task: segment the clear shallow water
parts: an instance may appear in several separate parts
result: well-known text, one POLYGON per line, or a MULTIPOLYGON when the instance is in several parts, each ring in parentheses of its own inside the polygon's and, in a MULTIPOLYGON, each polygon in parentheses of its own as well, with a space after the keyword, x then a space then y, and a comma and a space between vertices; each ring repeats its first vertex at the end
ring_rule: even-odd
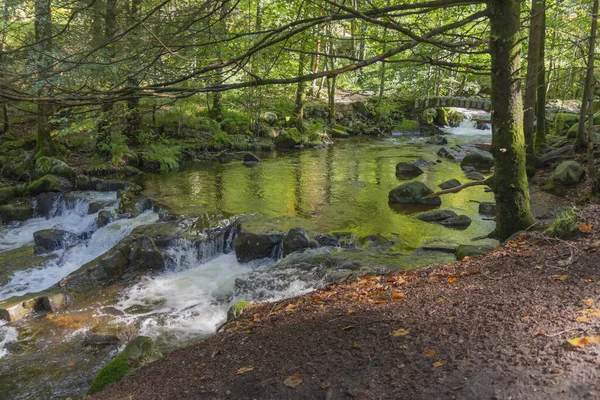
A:
MULTIPOLYGON (((360 235, 381 234, 398 234, 404 244, 404 250, 410 251, 430 242, 466 243, 473 237, 485 235, 493 230, 494 222, 484 220, 478 213, 478 204, 470 200, 493 201, 493 194, 484 192, 484 186, 469 188, 459 193, 443 196, 441 208, 454 210, 473 219, 472 225, 463 232, 420 221, 416 217, 422 209, 388 205, 389 190, 409 180, 399 180, 394 172, 397 162, 422 159, 434 162, 440 158, 435 154, 441 146, 428 145, 423 137, 399 137, 382 139, 360 138, 347 139, 321 150, 306 150, 298 152, 276 152, 259 154, 264 161, 252 168, 245 167, 241 161, 222 165, 215 162, 197 163, 172 174, 147 175, 144 182, 146 194, 162 194, 162 200, 177 213, 192 213, 259 214, 274 220, 267 222, 285 230, 299 225, 317 233, 327 233, 333 231, 352 231, 360 235)), ((468 181, 457 163, 442 158, 441 163, 421 168, 426 172, 415 179, 427 184, 433 190, 440 190, 437 185, 454 177, 463 183, 468 181)), ((485 142, 491 139, 490 131, 479 131, 466 126, 451 131, 450 145, 467 140, 485 142)))

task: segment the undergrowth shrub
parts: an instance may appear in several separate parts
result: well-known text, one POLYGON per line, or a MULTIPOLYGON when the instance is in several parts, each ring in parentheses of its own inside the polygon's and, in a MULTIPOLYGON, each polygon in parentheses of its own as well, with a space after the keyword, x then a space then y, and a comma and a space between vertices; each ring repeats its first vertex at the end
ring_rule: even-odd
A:
POLYGON ((546 228, 543 233, 547 236, 551 237, 560 238, 568 238, 573 236, 578 233, 579 229, 579 223, 575 208, 570 208, 561 212, 546 228))
POLYGON ((178 169, 180 165, 180 160, 182 155, 181 150, 181 146, 167 143, 161 143, 157 144, 153 144, 147 147, 142 156, 143 160, 150 163, 158 163, 160 171, 164 172, 178 169))

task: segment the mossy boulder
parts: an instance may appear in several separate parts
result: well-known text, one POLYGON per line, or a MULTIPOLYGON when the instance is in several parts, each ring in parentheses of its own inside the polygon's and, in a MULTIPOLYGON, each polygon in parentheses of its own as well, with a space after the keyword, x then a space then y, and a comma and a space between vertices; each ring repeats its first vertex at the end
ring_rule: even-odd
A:
POLYGON ((420 214, 417 218, 422 221, 429 222, 439 222, 451 218, 458 216, 454 211, 450 210, 435 210, 420 214))
POLYGON ((460 167, 471 166, 480 171, 489 171, 494 165, 494 161, 491 153, 485 152, 468 152, 461 162, 460 167))
POLYGON ((65 249, 68 245, 76 240, 77 236, 71 232, 58 229, 45 229, 34 233, 34 254, 37 255, 48 253, 60 249, 65 249))
POLYGON ((293 148, 294 147, 301 144, 302 142, 301 136, 297 129, 291 128, 292 129, 282 130, 279 135, 275 140, 275 143, 278 148, 283 149, 293 148))
POLYGON ((234 321, 242 315, 244 311, 252 302, 242 300, 244 301, 239 301, 232 305, 229 309, 227 313, 227 323, 233 322, 234 321))
POLYGON ((151 338, 143 336, 138 336, 126 346, 123 352, 116 357, 100 370, 94 379, 88 393, 89 395, 99 392, 111 384, 119 381, 139 368, 140 368, 162 358, 163 356, 151 338))
POLYGON ((396 166, 396 173, 398 176, 412 178, 420 175, 424 173, 422 169, 415 165, 411 163, 405 162, 399 162, 396 166))
POLYGON ((573 125, 578 124, 579 120, 579 115, 575 114, 567 113, 559 113, 555 115, 552 131, 552 133, 557 136, 562 136, 566 135, 569 130, 573 125))
POLYGON ((0 205, 8 203, 16 198, 25 195, 25 188, 22 186, 8 186, 0 188, 0 205))
POLYGON ((442 202, 439 197, 431 198, 425 198, 434 192, 423 183, 416 181, 411 181, 403 184, 390 191, 388 197, 389 203, 396 204, 430 205, 435 206, 439 206, 442 202))
POLYGON ((456 179, 453 179, 446 181, 438 185, 442 190, 445 190, 457 187, 461 185, 460 181, 459 181, 456 179))
POLYGON ((471 223, 472 221, 468 216, 464 215, 459 215, 452 217, 439 222, 440 224, 448 227, 459 228, 464 228, 468 227, 471 223))
POLYGON ((34 196, 46 192, 64 192, 72 190, 73 186, 71 182, 63 178, 53 175, 46 175, 28 184, 26 189, 27 193, 34 196))
POLYGON ((283 255, 284 257, 294 252, 300 252, 312 248, 316 248, 317 246, 316 242, 312 241, 305 230, 301 228, 292 228, 283 238, 283 255))
POLYGON ((468 245, 464 244, 458 246, 455 253, 457 260, 461 260, 467 257, 477 257, 485 255, 494 250, 494 247, 489 245, 468 245))
POLYGON ((55 158, 44 156, 37 159, 35 166, 35 171, 38 176, 43 176, 48 174, 70 179, 75 177, 76 173, 75 169, 71 167, 64 162, 55 158))
POLYGON ((584 169, 582 165, 575 161, 565 161, 557 166, 552 176, 552 181, 555 185, 559 185, 566 186, 575 184, 579 182, 583 175, 584 169))
POLYGON ((28 201, 22 200, 0 206, 0 222, 5 223, 15 221, 24 221, 33 217, 34 212, 32 204, 28 201))

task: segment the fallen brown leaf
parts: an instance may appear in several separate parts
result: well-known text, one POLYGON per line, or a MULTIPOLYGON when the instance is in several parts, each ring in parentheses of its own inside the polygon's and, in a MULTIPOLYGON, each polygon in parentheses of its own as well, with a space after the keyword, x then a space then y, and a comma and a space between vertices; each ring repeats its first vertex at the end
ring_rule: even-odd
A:
POLYGON ((447 278, 447 281, 450 283, 454 283, 458 280, 457 279, 456 277, 451 277, 447 278))
POLYGON ((588 346, 591 345, 600 343, 600 336, 588 336, 579 338, 574 338, 567 340, 567 341, 569 345, 575 348, 583 348, 588 346))
POLYGON ((594 299, 590 298, 582 300, 582 302, 583 304, 588 307, 591 307, 595 304, 594 299))
POLYGON ((592 320, 591 319, 591 318, 584 316, 579 316, 576 318, 576 322, 586 323, 592 320))
POLYGON ((550 275, 548 278, 548 279, 558 281, 566 281, 564 280, 568 279, 568 275, 550 275))
POLYGON ((426 348, 424 352, 425 357, 430 358, 432 358, 436 356, 436 351, 433 349, 426 348))
POLYGON ((441 367, 447 364, 447 361, 445 360, 441 360, 433 363, 433 367, 436 368, 441 367))
POLYGON ((409 334, 410 333, 410 329, 405 329, 402 328, 392 331, 392 335, 396 337, 405 336, 409 334))
POLYGON ((284 383, 284 385, 291 388, 295 388, 299 386, 303 381, 302 376, 300 373, 294 373, 286 378, 283 383, 284 383))

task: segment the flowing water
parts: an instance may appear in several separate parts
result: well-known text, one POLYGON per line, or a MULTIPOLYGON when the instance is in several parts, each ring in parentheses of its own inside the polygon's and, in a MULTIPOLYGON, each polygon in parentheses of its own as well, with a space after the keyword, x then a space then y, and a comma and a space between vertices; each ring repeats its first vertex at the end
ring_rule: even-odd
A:
MULTIPOLYGON (((396 177, 395 166, 398 162, 424 160, 431 165, 420 167, 426 172, 416 178, 436 191, 438 184, 453 178, 467 182, 458 163, 439 158, 436 153, 440 147, 426 143, 426 137, 401 136, 381 139, 353 138, 341 141, 324 149, 311 149, 300 151, 258 153, 263 161, 250 169, 240 161, 227 164, 200 162, 189 165, 174 173, 143 175, 144 194, 157 198, 177 214, 217 216, 250 215, 245 227, 282 231, 300 226, 314 233, 348 232, 363 236, 376 234, 393 235, 397 242, 392 253, 400 268, 414 267, 414 260, 421 258, 420 264, 448 260, 414 251, 426 245, 454 245, 470 242, 473 237, 485 235, 493 229, 494 222, 478 214, 478 201, 493 201, 493 194, 484 192, 483 186, 470 188, 459 193, 444 196, 441 208, 468 215, 473 221, 467 229, 456 230, 418 220, 416 216, 423 208, 390 207, 387 192, 406 181, 396 177), (410 256, 413 264, 401 261, 410 256)), ((306 293, 322 285, 318 277, 311 280, 297 279, 297 271, 272 273, 271 278, 277 283, 268 287, 259 285, 240 299, 234 290, 237 279, 254 274, 270 275, 277 262, 273 260, 261 260, 241 265, 231 250, 231 236, 221 242, 198 248, 182 239, 168 250, 169 266, 164 273, 143 278, 121 292, 115 303, 92 310, 94 319, 110 317, 113 323, 135 325, 139 334, 153 336, 167 350, 211 334, 225 320, 228 307, 242 299, 275 300, 306 293)), ((108 251, 136 227, 158 221, 157 213, 147 212, 135 218, 119 220, 97 230, 97 214, 87 214, 90 201, 103 201, 108 209, 117 207, 116 193, 80 193, 74 201, 60 203, 49 218, 35 218, 13 227, 0 228, 0 253, 31 245, 34 232, 43 229, 59 228, 78 234, 89 233, 66 249, 56 251, 53 258, 36 268, 15 272, 6 283, 0 286, 0 299, 46 289, 86 263, 108 251)), ((490 142, 492 132, 476 130, 472 121, 465 121, 457 128, 448 129, 448 147, 462 142, 490 142)), ((7 356, 7 344, 17 341, 17 330, 0 320, 0 359, 7 356)), ((68 336, 69 340, 88 333, 90 326, 79 324, 68 336)), ((89 372, 71 386, 84 392, 89 372)), ((18 398, 34 398, 33 389, 18 398)))

